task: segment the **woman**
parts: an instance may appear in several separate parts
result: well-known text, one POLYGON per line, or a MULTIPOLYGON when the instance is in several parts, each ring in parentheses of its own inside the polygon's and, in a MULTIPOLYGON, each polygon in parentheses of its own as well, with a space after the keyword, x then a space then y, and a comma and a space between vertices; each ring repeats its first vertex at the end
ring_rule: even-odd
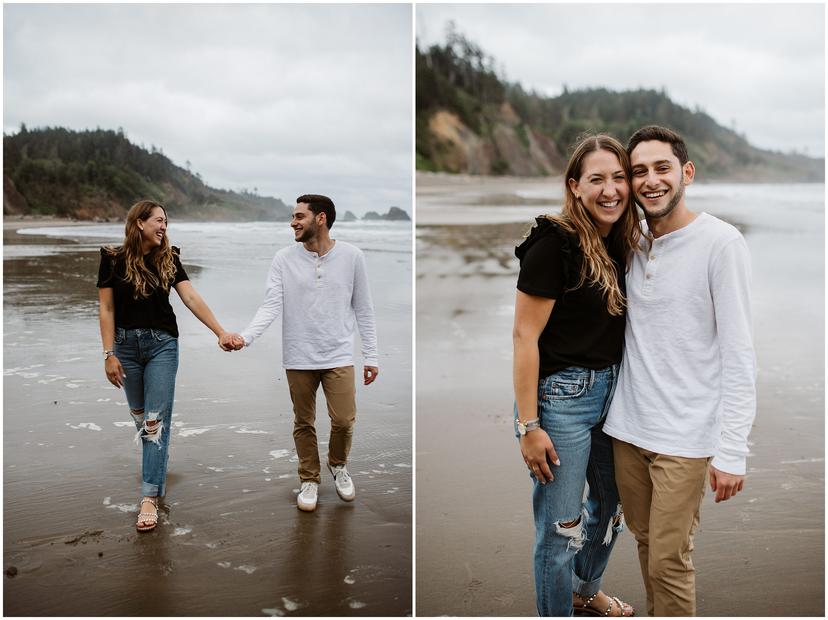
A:
POLYGON ((622 145, 610 136, 600 134, 583 139, 575 149, 565 172, 565 201, 561 215, 541 217, 515 253, 521 261, 514 321, 514 377, 516 425, 522 454, 534 480, 533 505, 536 533, 534 560, 537 609, 541 616, 570 616, 574 610, 589 615, 631 616, 632 607, 600 591, 601 578, 623 519, 615 485, 611 441, 602 431, 622 355, 625 323, 624 270, 640 234, 635 209, 630 198, 630 162, 622 145))
POLYGON ((158 498, 164 496, 175 380, 178 364, 178 331, 175 316, 169 301, 170 288, 174 287, 187 308, 220 338, 226 333, 189 281, 180 261, 178 248, 171 247, 167 236, 167 216, 163 205, 149 200, 142 200, 133 205, 127 214, 124 243, 118 248, 102 248, 98 280, 100 307, 100 326, 103 345, 106 377, 114 386, 124 388, 132 416, 143 444, 141 499, 136 529, 143 532, 154 529, 158 521, 158 498))

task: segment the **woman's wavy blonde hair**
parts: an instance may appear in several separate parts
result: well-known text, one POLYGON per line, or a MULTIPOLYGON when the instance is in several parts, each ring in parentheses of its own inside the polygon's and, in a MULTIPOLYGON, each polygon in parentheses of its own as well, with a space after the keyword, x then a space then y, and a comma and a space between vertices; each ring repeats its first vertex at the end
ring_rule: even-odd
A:
POLYGON ((122 246, 107 249, 113 258, 125 260, 125 278, 134 286, 134 299, 144 299, 150 296, 154 289, 161 288, 168 291, 174 279, 176 270, 173 250, 165 233, 162 244, 152 249, 146 257, 143 255, 142 232, 137 224, 150 218, 153 210, 157 207, 162 209, 166 218, 166 210, 160 203, 150 200, 142 200, 132 205, 127 214, 125 226, 125 236, 122 246), (158 276, 149 269, 147 265, 154 265, 158 276))
MULTIPOLYGON (((560 214, 546 215, 548 219, 557 222, 564 230, 577 235, 583 256, 583 260, 578 284, 574 288, 578 288, 587 282, 597 284, 607 299, 607 310, 612 315, 617 316, 623 313, 626 301, 617 280, 624 274, 616 275, 616 268, 593 220, 583 203, 577 199, 569 186, 569 179, 579 180, 583 172, 582 168, 587 155, 600 150, 605 150, 616 155, 623 168, 628 185, 631 179, 631 166, 629 156, 620 142, 606 134, 594 134, 581 137, 570 159, 564 175, 565 196, 564 205, 560 214)), ((625 270, 633 251, 637 250, 641 233, 631 188, 630 188, 627 205, 622 215, 613 225, 606 244, 614 255, 625 257, 625 270)))

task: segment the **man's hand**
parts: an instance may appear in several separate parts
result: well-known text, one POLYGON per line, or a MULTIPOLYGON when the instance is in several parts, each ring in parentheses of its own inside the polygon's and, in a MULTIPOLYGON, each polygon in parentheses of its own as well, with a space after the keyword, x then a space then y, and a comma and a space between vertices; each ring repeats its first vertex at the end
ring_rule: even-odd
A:
POLYGON ((219 339, 219 346, 225 351, 234 351, 243 348, 244 344, 243 338, 237 333, 232 333, 224 332, 219 339))
POLYGON ((715 494, 715 502, 718 503, 729 499, 743 489, 744 479, 744 475, 736 475, 723 472, 710 465, 709 476, 711 489, 715 494))
POLYGON ((520 447, 525 463, 541 484, 553 481, 554 478, 548 460, 559 466, 560 462, 551 440, 546 432, 541 427, 526 433, 520 439, 520 447))
POLYGON ((364 368, 364 385, 368 385, 372 383, 376 378, 379 371, 377 366, 369 366, 365 365, 364 368))
POLYGON ((123 368, 118 358, 113 355, 105 359, 105 372, 108 380, 115 386, 119 388, 123 386, 125 375, 123 368))

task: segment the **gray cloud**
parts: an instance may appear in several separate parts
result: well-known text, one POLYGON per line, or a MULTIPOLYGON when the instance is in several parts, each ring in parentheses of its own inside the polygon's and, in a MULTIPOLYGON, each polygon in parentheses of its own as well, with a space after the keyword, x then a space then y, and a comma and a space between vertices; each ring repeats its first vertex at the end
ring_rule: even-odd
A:
POLYGON ((342 209, 384 209, 393 204, 411 211, 411 120, 412 74, 411 8, 403 5, 8 5, 4 7, 4 131, 13 132, 24 122, 30 126, 59 125, 76 129, 123 127, 131 141, 159 147, 180 166, 188 160, 210 185, 232 189, 257 187, 259 192, 292 201, 300 193, 328 191, 342 209))
POLYGON ((663 87, 675 101, 692 108, 699 106, 724 126, 734 125, 756 146, 786 151, 796 149, 814 156, 824 156, 825 111, 824 5, 820 4, 646 4, 450 5, 420 4, 417 8, 417 37, 421 45, 444 41, 445 24, 454 19, 458 28, 497 60, 509 79, 549 96, 559 94, 565 85, 571 88, 603 86, 618 90, 663 87))

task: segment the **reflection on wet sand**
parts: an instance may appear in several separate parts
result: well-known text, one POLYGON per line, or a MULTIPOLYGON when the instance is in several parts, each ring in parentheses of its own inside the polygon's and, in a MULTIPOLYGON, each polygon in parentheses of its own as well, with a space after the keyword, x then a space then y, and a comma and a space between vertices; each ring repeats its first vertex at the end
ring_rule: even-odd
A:
MULTIPOLYGON (((518 264, 513 251, 536 217, 548 209, 512 205, 454 207, 458 204, 482 204, 481 193, 520 195, 543 191, 542 182, 531 179, 525 192, 516 179, 461 179, 418 176, 417 281, 417 611, 418 615, 535 616, 532 559, 531 484, 514 438, 512 387, 512 327, 518 264), (424 219, 420 217, 421 189, 427 206, 424 219)), ((729 502, 714 504, 709 491, 704 502, 694 557, 700 615, 731 616, 824 615, 824 187, 711 186, 693 188, 695 206, 740 227, 752 252, 754 329, 759 370, 757 419, 753 430, 745 491, 729 502)), ((604 578, 603 589, 635 605, 639 616, 646 607, 635 542, 628 532, 620 536, 604 578)))
MULTIPOLYGON (((139 455, 123 392, 107 384, 102 371, 95 285, 99 244, 70 242, 42 237, 21 238, 6 230, 4 341, 4 614, 9 615, 331 615, 397 616, 411 614, 411 460, 410 377, 389 371, 370 391, 358 389, 359 412, 349 467, 357 488, 357 500, 347 505, 336 496, 331 477, 324 471, 317 512, 308 514, 296 510, 297 473, 292 438, 292 412, 284 375, 279 367, 278 328, 266 335, 261 346, 229 355, 219 350, 212 334, 178 306, 181 354, 173 418, 168 488, 156 530, 139 535, 134 528, 139 491, 139 455)), ((259 273, 237 275, 229 285, 226 274, 186 266, 202 296, 234 327, 243 320, 232 303, 255 309, 262 291, 259 273)), ((320 395, 320 452, 325 456, 328 425, 320 395)), ((404 342, 387 337, 389 349, 408 350, 404 342)), ((396 306, 377 290, 376 303, 396 306)))

